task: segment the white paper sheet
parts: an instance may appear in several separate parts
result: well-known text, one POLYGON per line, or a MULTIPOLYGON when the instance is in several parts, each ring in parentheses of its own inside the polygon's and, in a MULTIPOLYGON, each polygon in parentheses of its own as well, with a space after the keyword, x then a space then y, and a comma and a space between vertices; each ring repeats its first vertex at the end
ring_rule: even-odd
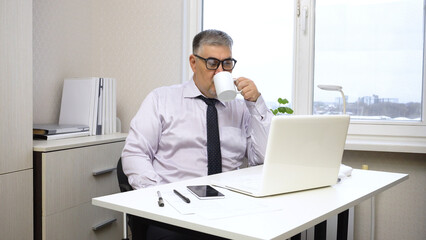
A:
POLYGON ((182 194, 190 199, 191 203, 186 203, 175 194, 174 195, 173 190, 162 192, 164 199, 181 214, 196 214, 208 219, 216 219, 233 217, 257 213, 280 210, 279 208, 266 205, 258 202, 256 198, 225 190, 226 189, 217 189, 225 194, 225 198, 221 199, 204 200, 200 200, 197 198, 186 189, 176 189, 182 194))

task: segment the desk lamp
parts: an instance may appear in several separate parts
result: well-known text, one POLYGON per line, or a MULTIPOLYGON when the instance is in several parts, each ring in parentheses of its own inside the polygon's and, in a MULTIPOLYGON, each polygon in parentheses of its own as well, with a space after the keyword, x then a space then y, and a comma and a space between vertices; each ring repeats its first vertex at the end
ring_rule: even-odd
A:
POLYGON ((337 85, 318 85, 319 88, 323 90, 330 91, 339 91, 341 93, 343 100, 343 114, 346 114, 346 101, 344 93, 342 90, 342 87, 337 85))

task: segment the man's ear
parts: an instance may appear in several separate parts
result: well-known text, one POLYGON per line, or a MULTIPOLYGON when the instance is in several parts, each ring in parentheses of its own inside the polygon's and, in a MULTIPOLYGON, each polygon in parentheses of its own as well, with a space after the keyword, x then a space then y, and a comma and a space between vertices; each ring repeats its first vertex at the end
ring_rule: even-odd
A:
POLYGON ((189 62, 192 70, 195 74, 195 64, 196 58, 192 53, 189 58, 189 62))

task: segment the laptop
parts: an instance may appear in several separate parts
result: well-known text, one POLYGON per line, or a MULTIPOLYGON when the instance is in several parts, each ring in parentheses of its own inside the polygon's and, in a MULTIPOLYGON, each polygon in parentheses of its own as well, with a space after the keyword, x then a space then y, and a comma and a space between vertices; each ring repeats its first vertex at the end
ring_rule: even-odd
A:
POLYGON ((256 197, 261 197, 329 186, 335 184, 337 181, 346 139, 350 118, 348 115, 296 115, 294 116, 277 116, 273 117, 269 133, 265 157, 262 172, 256 175, 246 175, 237 179, 226 179, 215 185, 256 197))

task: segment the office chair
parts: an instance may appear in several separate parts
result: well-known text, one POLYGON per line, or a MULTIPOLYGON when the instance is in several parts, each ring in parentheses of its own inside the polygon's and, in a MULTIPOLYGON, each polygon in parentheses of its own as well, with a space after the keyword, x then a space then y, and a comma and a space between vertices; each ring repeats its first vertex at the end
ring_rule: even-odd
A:
POLYGON ((129 183, 128 180, 127 176, 124 173, 122 166, 121 158, 119 158, 117 165, 117 175, 120 191, 123 192, 129 191, 133 190, 133 189, 129 183))
MULTIPOLYGON (((127 225, 129 226, 132 234, 132 239, 145 239, 146 237, 146 231, 148 226, 140 221, 142 219, 136 216, 124 213, 123 214, 124 223, 123 232, 123 240, 129 240, 127 230, 127 225)), ((121 192, 132 191, 133 189, 129 183, 127 177, 124 173, 122 166, 121 158, 119 158, 117 165, 117 175, 119 186, 121 192)))

